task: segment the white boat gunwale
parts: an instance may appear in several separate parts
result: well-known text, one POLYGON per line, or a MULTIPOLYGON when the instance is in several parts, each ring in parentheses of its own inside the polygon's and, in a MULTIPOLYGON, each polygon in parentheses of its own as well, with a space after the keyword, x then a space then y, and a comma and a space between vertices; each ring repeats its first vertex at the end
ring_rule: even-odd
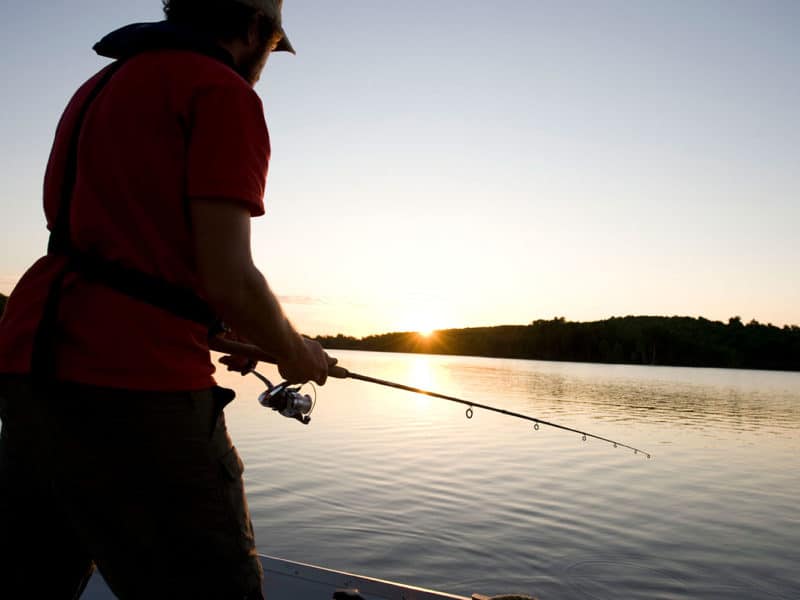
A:
MULTIPOLYGON (((335 591, 347 589, 356 590, 366 600, 471 600, 470 598, 346 572, 259 554, 260 560, 265 574, 263 587, 266 597, 270 600, 329 600, 335 591)), ((108 600, 114 597, 100 575, 95 572, 81 598, 85 600, 108 600)))
MULTIPOLYGON (((292 561, 264 555, 260 555, 261 562, 265 572, 265 580, 270 580, 270 574, 285 577, 299 579, 328 586, 331 590, 331 594, 338 589, 358 589, 361 595, 368 600, 372 598, 391 600, 471 600, 466 597, 403 584, 399 583, 292 561)), ((277 581, 265 587, 268 592, 277 581)))

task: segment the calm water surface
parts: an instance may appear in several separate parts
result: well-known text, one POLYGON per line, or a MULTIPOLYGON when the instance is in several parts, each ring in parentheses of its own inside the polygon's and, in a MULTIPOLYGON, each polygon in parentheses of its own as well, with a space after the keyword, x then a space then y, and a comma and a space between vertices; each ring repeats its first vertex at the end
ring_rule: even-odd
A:
MULTIPOLYGON (((261 553, 460 594, 521 592, 547 599, 628 599, 727 598, 800 599, 800 475, 800 373, 603 365, 338 351, 341 364, 351 370, 521 412, 613 438, 653 453, 652 460, 595 440, 581 441, 580 436, 479 410, 468 421, 460 405, 359 382, 334 380, 318 391, 318 403, 309 426, 278 416, 255 402, 262 385, 254 378, 220 373, 220 383, 236 389, 240 395, 227 411, 229 428, 245 461, 250 505, 261 553)), ((275 382, 279 377, 269 366, 261 370, 275 382)))

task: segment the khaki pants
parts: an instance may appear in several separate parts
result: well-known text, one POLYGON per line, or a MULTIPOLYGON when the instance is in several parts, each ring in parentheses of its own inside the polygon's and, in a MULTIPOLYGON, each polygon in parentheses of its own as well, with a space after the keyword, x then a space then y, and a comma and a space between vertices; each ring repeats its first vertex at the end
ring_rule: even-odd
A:
POLYGON ((49 394, 35 394, 27 377, 0 376, 0 577, 0 598, 78 598, 95 564, 118 598, 261 598, 261 573, 242 483, 242 463, 227 433, 222 409, 233 397, 233 392, 219 388, 197 392, 138 392, 59 383, 49 394))

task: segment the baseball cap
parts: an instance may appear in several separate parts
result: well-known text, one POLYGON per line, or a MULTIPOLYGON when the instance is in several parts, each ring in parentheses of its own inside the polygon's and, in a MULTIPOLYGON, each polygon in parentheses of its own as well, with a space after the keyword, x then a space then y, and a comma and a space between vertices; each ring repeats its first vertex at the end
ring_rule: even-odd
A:
POLYGON ((282 20, 281 13, 283 0, 234 0, 240 3, 251 7, 261 11, 264 15, 273 20, 276 25, 282 33, 282 37, 273 51, 286 51, 295 54, 295 51, 286 34, 282 26, 282 20))

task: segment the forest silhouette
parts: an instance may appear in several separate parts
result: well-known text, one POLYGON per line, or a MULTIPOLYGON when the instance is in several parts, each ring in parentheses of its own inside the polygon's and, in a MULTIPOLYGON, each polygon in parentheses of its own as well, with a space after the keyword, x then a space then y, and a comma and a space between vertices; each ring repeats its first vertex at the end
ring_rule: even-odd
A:
MULTIPOLYGON (((319 336, 315 338, 327 349, 337 349, 474 356, 583 362, 756 369, 800 371, 800 327, 795 325, 779 327, 754 321, 744 324, 739 316, 730 318, 727 323, 692 317, 626 316, 591 322, 572 322, 560 317, 549 320, 537 320, 527 325, 514 325, 438 330, 428 337, 415 332, 396 332, 357 338, 340 334, 335 336, 319 336)), ((6 303, 6 297, 0 293, 0 315, 6 303)))
POLYGON ((561 317, 550 320, 536 320, 529 324, 440 330, 429 336, 423 336, 415 332, 396 332, 357 338, 341 335, 316 337, 325 348, 412 353, 421 353, 582 362, 785 370, 800 370, 800 327, 795 325, 779 327, 754 321, 744 324, 739 317, 733 317, 726 323, 691 317, 626 316, 591 322, 570 322, 561 317))

